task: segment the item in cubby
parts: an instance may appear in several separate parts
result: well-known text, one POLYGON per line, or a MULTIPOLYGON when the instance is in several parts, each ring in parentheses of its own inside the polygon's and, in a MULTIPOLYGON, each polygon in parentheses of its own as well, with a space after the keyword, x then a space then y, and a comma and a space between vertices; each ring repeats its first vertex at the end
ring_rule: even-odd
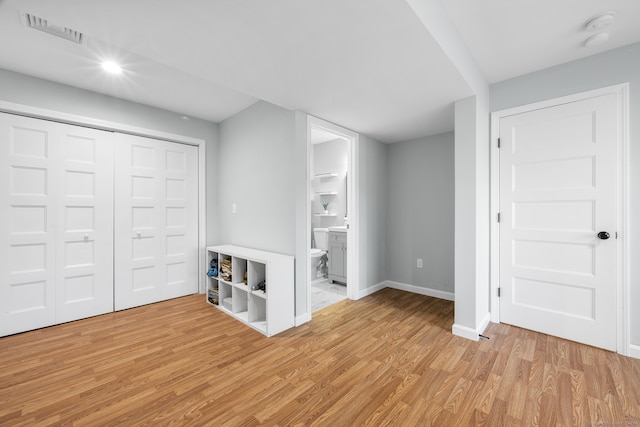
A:
POLYGON ((244 284, 247 285, 248 283, 248 272, 245 272, 244 275, 244 284))
POLYGON ((218 275, 218 262, 216 258, 213 258, 210 262, 210 268, 207 274, 210 277, 217 277, 218 275))
POLYGON ((230 259, 224 259, 220 261, 220 274, 223 280, 227 281, 231 281, 232 279, 232 263, 230 259))
POLYGON ((256 284, 252 286, 252 291, 255 291, 260 290, 266 293, 266 282, 264 281, 261 282, 256 284))
POLYGON ((208 300, 211 304, 218 305, 219 303, 219 291, 216 289, 210 289, 208 292, 208 297, 207 295, 208 300))

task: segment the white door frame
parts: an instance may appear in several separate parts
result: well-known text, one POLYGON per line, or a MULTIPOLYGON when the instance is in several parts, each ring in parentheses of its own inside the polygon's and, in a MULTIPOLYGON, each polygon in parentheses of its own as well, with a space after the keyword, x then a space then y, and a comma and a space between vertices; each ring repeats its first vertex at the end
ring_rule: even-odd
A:
POLYGON ((36 107, 8 102, 0 100, 0 111, 5 113, 21 115, 39 119, 50 120, 74 125, 78 125, 97 129, 153 138, 171 142, 181 143, 198 147, 198 243, 199 247, 198 270, 204 274, 198 274, 198 289, 201 294, 206 293, 206 284, 204 280, 205 264, 206 230, 206 215, 205 208, 206 192, 205 188, 206 152, 206 140, 184 136, 125 124, 116 122, 108 121, 36 107))
POLYGON ((617 353, 630 356, 630 290, 628 253, 629 255, 629 240, 626 234, 628 227, 629 176, 628 157, 629 131, 628 118, 629 106, 628 102, 629 84, 625 83, 571 95, 506 109, 491 113, 491 211, 490 234, 490 252, 491 322, 500 323, 500 300, 498 294, 500 271, 499 255, 500 251, 500 240, 498 220, 500 201, 499 150, 497 141, 500 134, 500 119, 509 116, 609 94, 616 94, 618 103, 618 134, 617 183, 618 237, 616 241, 617 249, 617 278, 616 283, 617 307, 617 353))
POLYGON ((315 129, 331 133, 348 140, 348 194, 347 198, 349 231, 347 237, 347 298, 352 299, 357 299, 360 273, 358 260, 359 256, 359 204, 357 195, 359 187, 358 164, 359 135, 354 132, 313 116, 307 114, 307 133, 306 184, 307 188, 305 204, 306 215, 305 248, 305 260, 307 273, 305 279, 307 294, 307 306, 308 320, 312 317, 310 281, 311 261, 311 191, 311 152, 312 148, 311 139, 311 130, 315 129))

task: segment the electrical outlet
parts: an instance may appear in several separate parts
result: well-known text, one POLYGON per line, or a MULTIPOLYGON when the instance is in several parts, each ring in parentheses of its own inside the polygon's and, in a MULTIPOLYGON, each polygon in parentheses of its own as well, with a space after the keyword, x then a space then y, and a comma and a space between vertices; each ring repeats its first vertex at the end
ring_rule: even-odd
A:
POLYGON ((417 268, 423 268, 423 260, 419 258, 417 260, 417 268))
POLYGON ((237 207, 236 203, 232 203, 232 214, 236 214, 237 212, 237 207))

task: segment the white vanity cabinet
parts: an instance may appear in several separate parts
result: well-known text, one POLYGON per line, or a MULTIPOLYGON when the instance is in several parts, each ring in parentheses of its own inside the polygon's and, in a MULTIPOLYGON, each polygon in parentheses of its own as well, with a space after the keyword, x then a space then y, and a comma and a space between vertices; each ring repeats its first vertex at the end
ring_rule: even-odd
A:
POLYGON ((294 326, 294 257, 285 255, 230 245, 206 247, 206 265, 208 271, 212 259, 217 259, 218 269, 216 277, 207 275, 207 301, 238 320, 269 337, 294 326), (221 269, 223 262, 231 267, 230 277, 223 277, 221 269), (255 288, 261 283, 265 284, 265 291, 255 288), (217 299, 218 304, 211 303, 217 299))

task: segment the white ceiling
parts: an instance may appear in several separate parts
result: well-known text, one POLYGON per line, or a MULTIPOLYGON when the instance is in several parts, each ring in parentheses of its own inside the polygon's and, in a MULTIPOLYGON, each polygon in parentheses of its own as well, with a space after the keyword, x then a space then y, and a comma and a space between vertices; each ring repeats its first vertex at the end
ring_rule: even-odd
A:
MULTIPOLYGON (((219 122, 261 99, 286 108, 300 110, 388 143, 453 130, 453 101, 474 94, 466 81, 405 0, 217 0, 213 1, 195 0, 0 0, 0 67, 204 119, 219 122), (32 13, 55 23, 87 34, 88 46, 81 46, 26 27, 20 24, 19 11, 32 13), (103 58, 117 59, 126 68, 122 76, 104 75, 98 65, 103 58)), ((488 80, 493 82, 640 40, 637 23, 640 19, 640 0, 442 0, 447 12, 488 80), (608 45, 586 49, 580 43, 587 36, 580 28, 590 16, 611 9, 618 11, 608 45)))
POLYGON ((640 41, 640 1, 635 0, 442 0, 444 6, 489 83, 493 83, 640 41), (614 23, 602 30, 610 34, 610 38, 604 45, 585 47, 584 40, 597 33, 585 31, 585 24, 589 19, 609 11, 615 11, 614 23))

